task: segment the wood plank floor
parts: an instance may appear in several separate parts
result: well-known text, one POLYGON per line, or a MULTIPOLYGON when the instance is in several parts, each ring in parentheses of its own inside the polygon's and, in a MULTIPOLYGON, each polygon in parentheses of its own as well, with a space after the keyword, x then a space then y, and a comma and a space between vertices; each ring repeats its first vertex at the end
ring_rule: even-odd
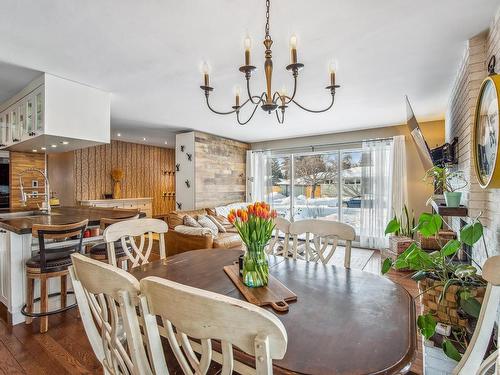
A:
MULTIPOLYGON (((30 325, 20 324, 11 328, 0 320, 0 375, 33 374, 61 375, 66 374, 103 374, 102 369, 94 355, 76 310, 74 309, 65 313, 49 317, 49 331, 45 334, 38 333, 39 325, 37 319, 30 325)), ((416 285, 405 273, 391 271, 388 277, 408 290, 411 295, 416 296, 418 292, 416 285)), ((376 251, 365 267, 366 271, 376 273, 380 272, 380 254, 376 251)), ((421 342, 419 337, 418 353, 411 369, 415 374, 422 374, 422 361, 421 342)))

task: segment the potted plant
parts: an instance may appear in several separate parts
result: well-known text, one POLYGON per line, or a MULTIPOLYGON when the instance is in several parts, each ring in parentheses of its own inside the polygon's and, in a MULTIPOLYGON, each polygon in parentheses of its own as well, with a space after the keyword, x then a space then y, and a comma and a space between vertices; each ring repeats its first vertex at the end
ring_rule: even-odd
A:
POLYGON ((447 207, 459 207, 461 199, 462 193, 463 192, 457 191, 466 187, 468 183, 464 177, 462 171, 453 171, 446 167, 433 166, 432 168, 427 171, 424 177, 424 181, 433 184, 435 193, 443 192, 447 207))
MULTIPOLYGON (((440 244, 440 249, 431 253, 422 250, 419 243, 415 241, 401 254, 394 260, 388 258, 383 262, 382 273, 386 273, 392 268, 397 270, 408 269, 412 271, 412 279, 418 281, 421 301, 424 307, 424 314, 417 317, 417 325, 422 335, 427 339, 431 338, 435 333, 438 322, 451 326, 451 333, 442 342, 442 348, 447 356, 458 361, 461 357, 460 353, 465 351, 470 333, 467 329, 473 319, 478 319, 481 303, 486 287, 486 283, 478 274, 479 264, 472 265, 456 262, 456 253, 464 244, 472 246, 483 237, 483 227, 477 218, 460 230, 459 239, 455 239, 444 242, 439 237, 439 231, 443 222, 442 217, 437 214, 424 213, 420 217, 414 231, 427 238, 434 237, 440 244)), ((398 227, 391 220, 385 232, 394 233, 398 227)))
POLYGON ((415 220, 414 211, 409 211, 406 205, 404 205, 402 211, 399 215, 395 214, 392 220, 388 224, 385 233, 386 235, 390 233, 393 234, 389 237, 390 249, 392 254, 398 255, 405 251, 411 244, 413 240, 413 229, 415 226, 415 220))
POLYGON ((270 206, 264 202, 259 202, 250 205, 245 209, 231 210, 228 216, 228 220, 235 226, 242 240, 246 246, 246 251, 243 260, 243 282, 250 287, 259 287, 268 285, 269 271, 268 262, 265 249, 271 238, 274 227, 274 219, 277 215, 276 210, 270 210, 270 206))

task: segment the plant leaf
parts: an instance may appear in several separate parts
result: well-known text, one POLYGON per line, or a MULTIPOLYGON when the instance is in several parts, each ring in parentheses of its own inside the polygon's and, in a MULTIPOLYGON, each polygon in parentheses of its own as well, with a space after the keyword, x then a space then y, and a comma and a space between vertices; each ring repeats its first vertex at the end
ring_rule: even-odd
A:
POLYGON ((381 270, 382 274, 386 274, 390 269, 391 268, 393 263, 391 259, 390 258, 386 258, 383 263, 382 265, 382 269, 381 270))
POLYGON ((482 237, 483 233, 483 227, 481 223, 476 221, 476 222, 465 225, 460 231, 460 240, 466 244, 470 246, 472 246, 482 237))
POLYGON ((415 229, 419 231, 425 238, 430 237, 436 234, 440 230, 442 223, 442 219, 439 214, 435 214, 423 213, 419 218, 419 223, 415 229))
POLYGON ((420 329, 420 333, 424 336, 425 339, 428 339, 434 335, 437 323, 434 317, 430 314, 424 314, 426 315, 422 315, 418 316, 417 321, 417 325, 420 329))
POLYGON ((415 280, 413 281, 418 281, 423 279, 427 276, 427 272, 423 271, 419 271, 417 272, 411 276, 411 279, 415 280))
POLYGON ((400 224, 397 219, 392 219, 387 225, 385 231, 385 235, 397 232, 400 228, 400 224))
POLYGON ((460 305, 463 310, 469 315, 475 318, 479 318, 480 311, 481 309, 481 305, 475 298, 471 297, 470 298, 464 299, 460 298, 460 305))
POLYGON ((456 253, 460 247, 461 245, 459 241, 457 240, 450 240, 445 244, 441 250, 442 255, 445 256, 450 256, 456 253))
POLYGON ((470 277, 476 274, 477 273, 477 269, 474 266, 470 265, 460 265, 455 269, 454 273, 456 276, 461 278, 470 277))
POLYGON ((462 357, 461 355, 453 344, 450 340, 445 340, 442 344, 442 348, 445 354, 450 358, 458 362, 460 361, 462 357))

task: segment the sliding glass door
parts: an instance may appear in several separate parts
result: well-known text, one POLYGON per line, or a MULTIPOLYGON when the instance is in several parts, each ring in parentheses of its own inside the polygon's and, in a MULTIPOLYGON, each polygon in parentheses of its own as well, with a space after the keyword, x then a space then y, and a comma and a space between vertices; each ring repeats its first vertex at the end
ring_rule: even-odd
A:
POLYGON ((336 150, 324 152, 287 154, 273 155, 271 159, 272 189, 270 202, 277 211, 279 215, 290 220, 315 219, 321 219, 345 222, 353 226, 358 232, 360 225, 361 195, 361 149, 350 149, 348 150, 336 150))

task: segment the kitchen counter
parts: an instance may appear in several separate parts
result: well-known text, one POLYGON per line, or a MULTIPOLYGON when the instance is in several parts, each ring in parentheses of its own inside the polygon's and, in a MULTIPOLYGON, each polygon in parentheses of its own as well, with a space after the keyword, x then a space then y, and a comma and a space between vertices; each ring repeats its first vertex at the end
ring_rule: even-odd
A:
POLYGON ((31 233, 33 224, 54 224, 58 225, 78 222, 86 219, 90 220, 88 225, 96 226, 100 224, 101 218, 119 219, 129 217, 131 212, 138 210, 118 209, 105 208, 83 207, 53 207, 50 215, 41 213, 34 211, 19 210, 15 211, 6 211, 0 212, 0 228, 19 234, 26 234, 31 233), (15 213, 21 215, 24 211, 28 216, 8 217, 10 214, 15 213))
MULTIPOLYGON (((90 226, 98 226, 103 218, 119 219, 129 217, 139 210, 86 207, 53 207, 50 215, 34 210, 28 211, 23 209, 0 212, 0 313, 6 316, 8 322, 15 325, 24 322, 24 317, 21 312, 26 296, 26 260, 32 257, 38 250, 38 241, 32 237, 32 228, 34 224, 69 224, 88 219, 90 226)), ((54 278, 49 281, 49 293, 57 293, 60 289, 60 282, 54 278)), ((90 243, 102 241, 102 235, 83 239, 84 243, 90 243)), ((39 296, 38 287, 36 287, 35 297, 39 296)), ((142 211, 140 217, 146 216, 142 211)))

